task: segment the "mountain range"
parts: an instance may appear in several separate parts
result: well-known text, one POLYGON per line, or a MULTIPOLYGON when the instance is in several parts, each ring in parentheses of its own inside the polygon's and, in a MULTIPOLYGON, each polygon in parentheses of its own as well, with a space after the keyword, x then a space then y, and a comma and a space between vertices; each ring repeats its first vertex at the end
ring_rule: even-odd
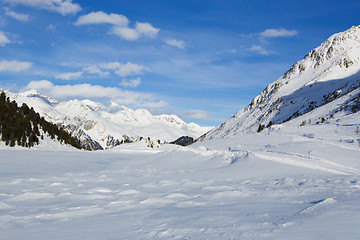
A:
POLYGON ((24 92, 16 93, 5 90, 6 96, 20 104, 25 103, 32 108, 48 121, 58 125, 80 140, 83 147, 89 150, 109 149, 120 144, 143 140, 148 142, 149 146, 159 143, 170 142, 182 136, 198 137, 211 129, 211 127, 201 127, 194 123, 186 123, 176 115, 166 115, 166 114, 155 116, 145 109, 133 110, 113 102, 106 104, 99 103, 88 100, 81 100, 59 101, 41 94, 34 90, 30 90, 24 92))

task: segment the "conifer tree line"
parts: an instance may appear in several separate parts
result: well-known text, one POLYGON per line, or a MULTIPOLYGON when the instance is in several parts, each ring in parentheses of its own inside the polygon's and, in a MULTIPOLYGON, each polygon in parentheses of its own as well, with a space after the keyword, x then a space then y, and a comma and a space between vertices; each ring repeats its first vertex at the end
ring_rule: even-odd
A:
POLYGON ((40 138, 43 139, 44 137, 41 133, 39 127, 43 130, 43 132, 52 138, 64 143, 69 144, 79 149, 81 148, 79 141, 61 128, 54 124, 47 121, 31 108, 29 108, 24 102, 20 108, 16 102, 9 99, 4 92, 1 92, 0 97, 0 130, 1 140, 5 142, 6 145, 12 147, 16 145, 32 148, 35 144, 39 144, 40 138))

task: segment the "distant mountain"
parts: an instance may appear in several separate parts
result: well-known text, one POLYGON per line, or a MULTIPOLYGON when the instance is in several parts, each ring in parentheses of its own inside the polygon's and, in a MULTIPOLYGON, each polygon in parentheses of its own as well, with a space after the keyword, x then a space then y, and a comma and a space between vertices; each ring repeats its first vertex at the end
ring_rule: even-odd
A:
POLYGON ((133 110, 113 102, 106 104, 98 103, 88 100, 82 100, 58 101, 41 94, 34 90, 17 93, 6 91, 6 95, 20 104, 25 103, 32 107, 42 116, 47 120, 61 126, 75 137, 79 139, 82 145, 91 150, 102 149, 107 149, 125 143, 146 139, 150 138, 150 142, 170 142, 182 136, 190 136, 196 138, 212 129, 211 127, 201 127, 194 123, 187 124, 181 119, 175 115, 163 115, 155 116, 145 109, 133 110))
POLYGON ((273 124, 278 124, 293 120, 305 114, 315 111, 317 113, 311 115, 313 123, 321 123, 329 118, 333 118, 335 114, 341 111, 347 114, 352 114, 360 110, 360 26, 355 26, 344 32, 334 34, 318 47, 312 50, 301 60, 296 63, 282 76, 274 82, 270 84, 256 97, 252 101, 248 106, 240 110, 232 117, 200 138, 201 140, 217 138, 222 138, 238 134, 257 132, 273 124))

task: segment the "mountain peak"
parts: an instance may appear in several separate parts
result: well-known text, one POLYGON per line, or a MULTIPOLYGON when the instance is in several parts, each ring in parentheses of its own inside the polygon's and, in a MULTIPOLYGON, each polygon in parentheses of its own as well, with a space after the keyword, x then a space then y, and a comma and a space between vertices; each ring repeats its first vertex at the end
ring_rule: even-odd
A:
MULTIPOLYGON (((345 31, 332 35, 318 47, 312 50, 301 60, 297 62, 282 76, 274 82, 270 84, 257 96, 252 101, 246 108, 240 110, 231 118, 226 121, 206 135, 202 138, 219 138, 239 133, 243 133, 256 132, 260 126, 269 126, 272 124, 280 124, 303 115, 342 97, 351 96, 351 93, 355 94, 360 87, 360 26, 355 26, 345 31)), ((334 110, 329 107, 320 118, 331 117, 334 110)), ((345 104, 345 100, 339 104, 345 104)))
POLYGON ((33 89, 31 90, 30 90, 24 93, 26 95, 29 97, 36 97, 41 99, 49 103, 54 104, 59 103, 59 101, 55 99, 51 98, 40 93, 37 90, 33 89))
POLYGON ((307 71, 313 71, 319 69, 320 71, 324 71, 331 67, 337 67, 345 69, 350 68, 354 65, 358 65, 360 61, 360 26, 353 26, 353 27, 343 32, 337 33, 331 36, 318 47, 312 50, 301 60, 296 63, 283 75, 283 79, 289 79, 295 76, 302 74, 307 71))

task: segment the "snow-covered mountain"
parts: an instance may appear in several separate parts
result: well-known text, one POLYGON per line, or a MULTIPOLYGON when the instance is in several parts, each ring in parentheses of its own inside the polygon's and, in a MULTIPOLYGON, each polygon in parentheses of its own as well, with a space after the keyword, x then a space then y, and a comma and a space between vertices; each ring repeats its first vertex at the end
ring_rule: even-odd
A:
POLYGON ((321 123, 341 112, 345 114, 352 114, 360 110, 360 26, 355 26, 346 31, 335 34, 329 38, 318 47, 312 50, 301 60, 296 63, 282 76, 274 82, 270 84, 256 97, 252 101, 248 106, 240 110, 232 117, 205 135, 200 138, 205 139, 221 138, 239 134, 255 132, 258 130, 260 125, 263 127, 286 122, 290 120, 299 119, 298 117, 317 109, 316 114, 309 115, 309 123, 321 123))
POLYGON ((73 100, 61 102, 43 95, 34 90, 24 92, 16 93, 5 91, 6 95, 12 100, 14 100, 20 105, 24 103, 31 107, 47 120, 54 123, 62 126, 74 136, 81 140, 82 144, 88 149, 102 149, 111 148, 125 142, 131 142, 146 139, 151 145, 151 142, 170 142, 182 136, 198 137, 211 129, 208 127, 201 127, 194 123, 187 124, 176 115, 164 115, 155 116, 145 109, 133 110, 113 102, 106 104, 98 103, 88 100, 73 100))

